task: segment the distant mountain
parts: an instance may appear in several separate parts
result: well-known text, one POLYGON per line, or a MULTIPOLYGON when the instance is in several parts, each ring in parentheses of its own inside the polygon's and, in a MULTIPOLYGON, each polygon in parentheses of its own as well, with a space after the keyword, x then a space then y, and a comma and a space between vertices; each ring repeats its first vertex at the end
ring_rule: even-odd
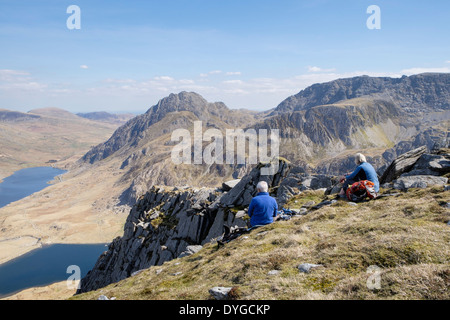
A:
POLYGON ((38 115, 34 115, 5 109, 0 109, 0 122, 6 122, 25 121, 34 120, 42 118, 38 115))
POLYGON ((48 108, 44 108, 34 109, 29 111, 28 114, 37 115, 61 119, 71 119, 76 120, 78 117, 74 114, 66 110, 58 108, 50 107, 48 108))
POLYGON ((120 124, 123 124, 134 117, 135 117, 135 115, 130 113, 126 114, 114 114, 102 111, 100 112, 78 113, 76 114, 77 116, 91 120, 104 122, 120 124))
POLYGON ((450 107, 450 73, 426 73, 410 76, 404 76, 400 78, 378 77, 361 76, 352 78, 340 79, 325 83, 315 84, 286 99, 275 108, 270 115, 274 115, 301 110, 305 110, 318 105, 324 105, 333 104, 340 101, 367 96, 388 101, 395 104, 401 108, 406 112, 431 111, 437 111, 448 110, 450 107))

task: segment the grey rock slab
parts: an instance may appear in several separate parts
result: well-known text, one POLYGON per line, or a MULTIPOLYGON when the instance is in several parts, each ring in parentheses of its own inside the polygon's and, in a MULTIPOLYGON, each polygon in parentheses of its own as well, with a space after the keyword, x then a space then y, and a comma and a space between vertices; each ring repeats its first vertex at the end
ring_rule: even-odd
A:
POLYGON ((224 300, 228 298, 228 296, 229 292, 233 289, 230 287, 215 287, 211 289, 210 288, 209 293, 217 300, 224 300))
POLYGON ((279 270, 272 270, 268 272, 268 275, 277 275, 281 273, 281 271, 279 270))
POLYGON ((178 257, 179 258, 180 258, 194 254, 201 250, 204 247, 200 245, 189 245, 191 246, 187 246, 185 251, 181 253, 178 257))
POLYGON ((222 189, 225 191, 229 191, 237 185, 241 180, 242 179, 237 179, 233 180, 227 181, 222 184, 222 189))
POLYGON ((316 268, 321 267, 324 265, 313 264, 307 263, 305 263, 298 266, 299 271, 305 273, 309 273, 312 269, 316 268))
POLYGON ((448 182, 448 178, 436 176, 424 175, 418 175, 416 176, 403 176, 394 181, 393 188, 400 190, 406 190, 412 188, 426 188, 430 186, 437 185, 444 185, 448 182))

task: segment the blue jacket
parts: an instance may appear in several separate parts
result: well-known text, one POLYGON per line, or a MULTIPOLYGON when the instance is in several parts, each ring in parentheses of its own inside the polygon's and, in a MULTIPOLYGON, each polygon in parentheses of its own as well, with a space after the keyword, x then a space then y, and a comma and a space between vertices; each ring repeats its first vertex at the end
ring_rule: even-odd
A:
POLYGON ((368 180, 374 183, 376 192, 379 192, 379 184, 378 177, 375 170, 372 165, 366 162, 363 162, 357 167, 353 173, 347 176, 346 177, 346 181, 351 180, 355 181, 368 180))
POLYGON ((251 226, 264 225, 269 224, 273 222, 273 217, 276 217, 277 215, 278 206, 276 200, 272 197, 266 192, 262 192, 257 194, 252 200, 249 207, 248 214, 251 217, 250 222, 251 226))

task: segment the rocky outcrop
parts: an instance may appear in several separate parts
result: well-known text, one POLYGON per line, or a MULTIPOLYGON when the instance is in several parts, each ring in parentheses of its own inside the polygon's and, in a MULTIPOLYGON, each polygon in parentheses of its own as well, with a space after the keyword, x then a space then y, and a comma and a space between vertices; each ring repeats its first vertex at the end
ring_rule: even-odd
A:
POLYGON ((435 185, 446 185, 448 181, 447 175, 450 173, 450 149, 445 149, 435 150, 435 153, 426 153, 426 147, 424 146, 406 153, 395 160, 393 162, 384 173, 380 182, 385 187, 392 187, 401 190, 407 190, 411 188, 426 188, 435 185))
POLYGON ((154 187, 143 196, 132 209, 125 224, 123 236, 115 239, 109 246, 108 250, 98 260, 95 266, 82 281, 80 292, 84 292, 96 289, 129 277, 134 272, 155 265, 160 265, 166 261, 176 258, 188 250, 189 245, 198 245, 220 235, 221 229, 217 228, 214 233, 210 230, 214 223, 223 225, 225 221, 231 223, 239 223, 233 219, 232 214, 226 217, 224 210, 217 207, 218 193, 213 189, 167 189, 154 187))
POLYGON ((273 164, 260 164, 248 175, 242 178, 237 185, 221 198, 220 203, 226 207, 239 207, 248 206, 253 198, 256 194, 256 186, 259 181, 267 181, 269 188, 273 188, 278 187, 282 180, 286 178, 292 167, 286 160, 279 160, 278 171, 273 175, 261 175, 261 169, 265 167, 269 167, 273 164))
MULTIPOLYGON (((139 199, 132 209, 125 224, 123 236, 115 239, 109 246, 108 250, 100 256, 94 267, 82 280, 78 293, 94 290, 126 278, 153 265, 160 265, 167 261, 191 255, 201 249, 203 245, 222 236, 225 225, 231 227, 247 227, 246 209, 256 194, 256 186, 259 181, 266 181, 269 186, 269 191, 276 199, 280 209, 293 196, 310 189, 332 189, 337 183, 337 177, 307 173, 301 167, 296 167, 284 159, 280 158, 270 163, 259 165, 239 181, 233 181, 234 188, 229 184, 225 191, 221 188, 206 188, 196 189, 185 187, 181 188, 153 187, 139 199), (277 171, 272 175, 262 175, 262 168, 276 167, 277 171)), ((389 186, 400 189, 421 188, 437 184, 444 185, 449 179, 443 176, 450 172, 450 156, 449 149, 444 149, 432 154, 423 147, 403 155, 393 162, 384 175, 386 180, 392 182, 389 186)), ((337 202, 327 200, 315 206, 317 208, 337 202)))
POLYGON ((271 189, 277 188, 282 180, 288 175, 291 168, 290 164, 283 160, 278 160, 278 170, 274 175, 261 176, 261 168, 272 166, 276 163, 261 164, 245 177, 228 192, 218 188, 214 189, 203 188, 199 189, 181 188, 154 187, 141 197, 132 209, 125 224, 123 236, 117 238, 109 245, 108 250, 100 256, 93 269, 82 279, 79 293, 85 292, 97 289, 126 278, 135 272, 156 265, 160 265, 167 261, 188 255, 197 250, 200 246, 213 240, 223 234, 224 225, 246 227, 245 214, 239 209, 248 206, 251 200, 256 194, 256 185, 261 180, 267 181, 271 189))

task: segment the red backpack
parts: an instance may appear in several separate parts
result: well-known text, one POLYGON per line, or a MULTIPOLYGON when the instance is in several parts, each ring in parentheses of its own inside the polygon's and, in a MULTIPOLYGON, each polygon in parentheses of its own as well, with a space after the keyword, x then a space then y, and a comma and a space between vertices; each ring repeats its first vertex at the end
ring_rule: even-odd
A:
POLYGON ((368 180, 364 180, 356 182, 355 183, 348 187, 347 192, 346 190, 346 195, 349 201, 358 202, 364 200, 367 196, 369 199, 373 199, 377 198, 377 194, 374 187, 374 183, 368 180))

